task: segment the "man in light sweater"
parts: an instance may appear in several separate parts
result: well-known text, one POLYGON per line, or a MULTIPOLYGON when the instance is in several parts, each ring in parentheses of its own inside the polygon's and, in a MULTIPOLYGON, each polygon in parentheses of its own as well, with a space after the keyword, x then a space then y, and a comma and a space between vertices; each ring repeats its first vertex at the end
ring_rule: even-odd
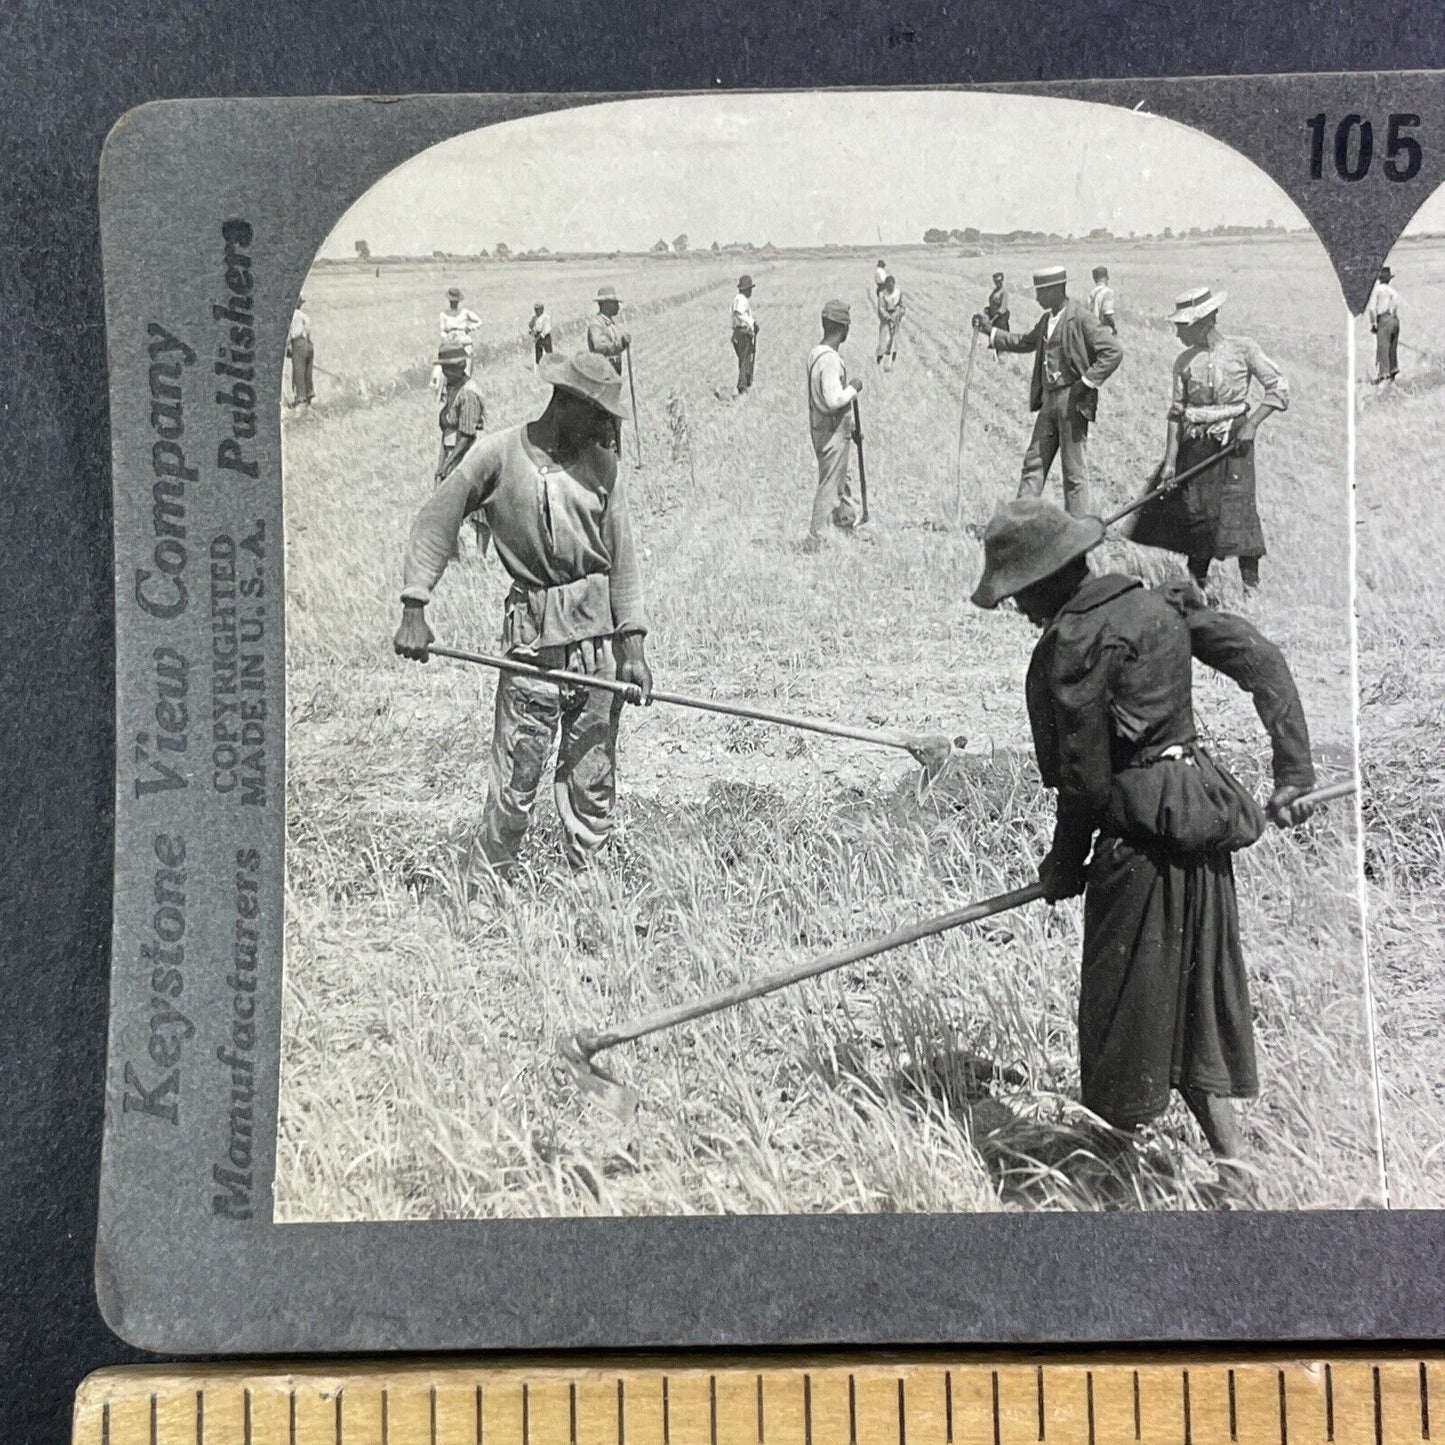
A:
MULTIPOLYGON (((652 681, 644 650, 646 625, 629 509, 611 442, 615 420, 623 415, 620 380, 604 357, 585 354, 545 360, 542 372, 554 389, 545 412, 535 421, 479 437, 420 510, 405 551, 402 621, 393 641, 397 654, 425 663, 433 637, 424 612, 445 570, 460 524, 472 513, 483 516, 511 583, 504 611, 502 650, 509 657, 551 668, 629 683, 634 703, 650 702, 652 681)), ((578 869, 606 842, 614 823, 616 742, 623 699, 596 689, 502 673, 497 680, 490 783, 476 852, 501 879, 513 874, 549 752, 557 744, 554 790, 568 861, 578 869)))
POLYGON ((810 433, 818 464, 819 479, 804 551, 813 553, 822 549, 826 526, 850 533, 857 520, 848 474, 850 446, 854 435, 853 402, 863 389, 862 379, 850 382, 838 349, 849 334, 851 316, 848 304, 837 299, 828 301, 822 309, 823 337, 809 356, 807 375, 810 433))

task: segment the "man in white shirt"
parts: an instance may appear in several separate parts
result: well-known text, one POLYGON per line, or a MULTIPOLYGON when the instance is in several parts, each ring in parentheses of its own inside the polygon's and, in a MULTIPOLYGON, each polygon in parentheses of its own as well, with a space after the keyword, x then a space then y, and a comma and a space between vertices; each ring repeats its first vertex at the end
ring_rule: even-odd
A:
POLYGON ((1105 266, 1096 266, 1091 273, 1094 284, 1088 303, 1096 319, 1116 335, 1118 330, 1115 318, 1115 295, 1109 283, 1109 272, 1105 266))
POLYGON ((887 282, 888 274, 888 269, 884 258, 879 258, 875 271, 875 294, 882 291, 887 282))
POLYGON ((1390 266, 1382 266, 1365 311, 1371 328, 1376 337, 1376 364, 1373 382, 1377 384, 1396 379, 1398 371, 1399 317, 1399 296, 1391 284, 1393 274, 1390 266))
POLYGON ((552 322, 543 302, 535 302, 534 313, 529 323, 528 330, 534 345, 534 365, 540 367, 544 355, 549 355, 553 353, 552 322))
POLYGON ((314 399, 313 365, 314 353, 309 315, 304 311, 304 296, 298 296, 298 302, 290 324, 287 345, 287 353, 291 363, 292 399, 290 405, 310 407, 314 399))
POLYGON ((850 382, 838 348, 848 337, 851 317, 847 303, 836 299, 828 301, 822 309, 823 340, 810 353, 807 371, 810 433, 818 464, 819 480, 804 552, 815 553, 823 546, 825 527, 832 526, 848 533, 857 521, 848 475, 849 451, 854 432, 853 403, 864 387, 861 379, 850 382))
POLYGON ((737 394, 741 396, 748 391, 752 383, 756 346, 757 323, 751 310, 750 300, 754 286, 751 276, 744 273, 738 280, 738 289, 731 308, 732 342, 738 361, 737 394))

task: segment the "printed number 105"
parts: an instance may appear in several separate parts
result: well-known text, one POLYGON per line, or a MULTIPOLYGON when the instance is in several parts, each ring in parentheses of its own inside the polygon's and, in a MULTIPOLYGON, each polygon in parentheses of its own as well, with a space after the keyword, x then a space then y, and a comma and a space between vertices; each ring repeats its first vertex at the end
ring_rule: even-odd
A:
MULTIPOLYGON (((1355 112, 1340 119, 1333 129, 1333 164, 1336 174, 1345 181, 1360 181, 1369 173, 1374 159, 1375 137, 1373 123, 1355 112)), ((1396 113, 1388 116, 1383 165, 1384 174, 1390 181, 1403 182, 1412 179, 1420 170, 1423 158, 1421 142, 1408 132, 1420 125, 1420 115, 1411 113, 1396 113)), ((1327 131, 1327 116, 1322 112, 1307 120, 1306 126, 1310 139, 1309 176, 1314 180, 1323 179, 1327 131)))

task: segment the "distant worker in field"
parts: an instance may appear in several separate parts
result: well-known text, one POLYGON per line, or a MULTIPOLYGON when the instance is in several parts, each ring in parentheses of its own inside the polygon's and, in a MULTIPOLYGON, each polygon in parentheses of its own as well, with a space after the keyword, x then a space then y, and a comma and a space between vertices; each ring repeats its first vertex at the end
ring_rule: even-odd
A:
POLYGON ((904 299, 895 277, 891 274, 886 277, 884 285, 877 293, 877 309, 879 320, 879 329, 875 364, 890 372, 896 360, 898 335, 905 311, 904 299))
MULTIPOLYGON (((623 367, 623 356, 630 348, 630 333, 623 329, 619 321, 620 300, 614 287, 604 283, 596 293, 597 314, 588 321, 586 338, 589 352, 605 357, 620 377, 623 367)), ((621 447, 621 415, 615 421, 612 448, 620 457, 621 447)))
POLYGON ((1185 555, 1190 574, 1202 590, 1213 560, 1237 557, 1246 595, 1259 587, 1259 565, 1266 548, 1257 506, 1254 438, 1265 418, 1289 407, 1289 384, 1279 368, 1251 338, 1226 336, 1218 329, 1218 313, 1227 294, 1197 286, 1176 299, 1172 318, 1183 349, 1173 365, 1165 454, 1148 487, 1151 491, 1169 484, 1177 474, 1217 456, 1219 463, 1139 510, 1129 533, 1135 543, 1185 555))
MULTIPOLYGON (((465 350, 467 373, 471 373, 474 357, 474 333, 482 324, 480 316, 462 305, 463 294, 459 287, 450 287, 447 292, 448 305, 440 314, 440 340, 442 344, 453 343, 461 345, 465 350)), ((443 401, 446 388, 440 365, 434 365, 431 378, 432 387, 440 405, 443 401)))
POLYGON ((864 388, 861 379, 850 382, 838 349, 848 337, 851 318, 849 305, 837 299, 828 301, 822 309, 822 340, 810 353, 807 370, 808 405, 811 438, 817 459, 819 479, 804 551, 814 553, 821 549, 827 526, 849 533, 856 524, 858 514, 852 499, 849 478, 849 453, 854 431, 853 404, 864 388))
POLYGON ((1387 265, 1381 268, 1376 284, 1372 289, 1366 311, 1367 319, 1376 338, 1376 362, 1373 380, 1375 384, 1394 381, 1398 376, 1399 314, 1399 295, 1392 285, 1393 270, 1387 265))
POLYGON ((1018 496, 1041 495, 1055 456, 1060 456, 1065 507, 1074 516, 1088 515, 1091 507, 1088 488, 1087 440, 1089 425, 1096 416, 1099 386, 1118 368, 1124 353, 1115 335, 1097 321, 1086 305, 1068 298, 1066 269, 1059 267, 1034 272, 1035 298, 1044 311, 1029 332, 1014 333, 991 325, 983 315, 974 316, 974 326, 988 333, 989 345, 997 352, 1035 353, 1030 389, 1030 408, 1037 418, 1024 457, 1018 496))
POLYGON ((1110 283, 1109 272, 1106 266, 1097 266, 1091 271, 1094 284, 1089 301, 1090 309, 1097 320, 1111 331, 1117 334, 1118 329, 1115 316, 1115 295, 1110 283))
POLYGON ((1117 1129, 1132 1132, 1166 1110, 1172 1087, 1179 1090, 1220 1164, 1221 1183, 1240 1183, 1244 1136, 1230 1101, 1258 1094, 1251 1008, 1240 936, 1232 854, 1259 839, 1269 818, 1282 827, 1301 823, 1315 806, 1295 801, 1315 784, 1307 723, 1294 681, 1281 651, 1243 618, 1209 610, 1189 582, 1155 593, 1130 576, 1091 574, 1085 555, 1105 537, 1099 519, 1072 517, 1032 496, 1001 505, 984 534, 985 567, 972 602, 989 610, 1008 596, 1041 632, 1027 671, 1026 700, 1041 781, 1058 795, 1052 846, 1038 867, 1046 900, 1084 896, 1084 927, 1078 1019, 1082 1103, 1117 1129), (1200 746, 1192 701, 1192 659, 1228 676, 1250 695, 1272 742, 1274 788, 1266 809, 1200 746))
POLYGON ((880 293, 886 284, 888 273, 888 268, 884 258, 879 258, 875 270, 874 280, 875 284, 875 294, 880 293))
POLYGON ((291 366, 292 398, 291 405, 310 407, 314 399, 313 365, 314 351, 310 318, 304 309, 305 297, 298 294, 298 301, 289 328, 286 352, 291 366))
POLYGON ((528 332, 533 341, 534 351, 534 366, 540 367, 544 355, 551 355, 553 351, 552 322, 543 302, 537 301, 534 305, 534 312, 528 326, 528 332))
MULTIPOLYGON (((482 515, 512 584, 505 605, 501 646, 508 657, 555 669, 620 680, 633 688, 632 702, 648 703, 653 687, 643 645, 647 628, 627 497, 616 458, 609 449, 614 421, 623 414, 620 380, 596 355, 548 358, 543 371, 553 390, 545 412, 536 420, 480 437, 420 510, 405 551, 402 621, 393 641, 397 654, 425 663, 433 636, 424 612, 446 568, 458 530, 467 516, 482 515)), ((557 746, 554 789, 568 862, 579 869, 605 844, 612 830, 616 788, 616 745, 623 698, 597 690, 502 673, 497 682, 488 795, 472 857, 503 879, 513 875, 550 750, 557 746)))
POLYGON ((1005 331, 1009 330, 1010 320, 1010 300, 1005 284, 1005 273, 1000 270, 992 274, 992 286, 984 306, 983 315, 990 328, 1005 331))
POLYGON ((731 328, 732 344, 738 361, 737 394, 742 395, 750 389, 753 380, 758 324, 750 307, 754 284, 750 274, 739 276, 737 291, 731 306, 731 328))

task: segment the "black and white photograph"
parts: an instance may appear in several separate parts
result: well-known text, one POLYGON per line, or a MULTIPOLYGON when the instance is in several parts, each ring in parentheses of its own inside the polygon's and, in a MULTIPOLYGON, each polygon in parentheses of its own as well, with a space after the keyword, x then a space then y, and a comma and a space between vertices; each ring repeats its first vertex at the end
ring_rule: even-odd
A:
MULTIPOLYGON (((620 1216, 1356 1209, 1385 1203, 1356 824, 1350 443, 1353 324, 1328 253, 1284 189, 1228 145, 1147 111, 1034 94, 837 91, 609 99, 471 130, 413 154, 353 201, 317 250, 290 315, 281 394, 285 537, 285 919, 273 1213, 278 1224, 620 1216)), ((1429 396, 1406 372, 1363 397, 1359 421, 1420 437, 1429 396)), ((1426 347, 1425 294, 1445 264, 1411 239, 1399 343, 1426 347)), ((1392 630, 1360 685, 1406 686, 1392 630)), ((1401 839, 1403 879, 1440 866, 1438 825, 1432 862, 1401 839)))

